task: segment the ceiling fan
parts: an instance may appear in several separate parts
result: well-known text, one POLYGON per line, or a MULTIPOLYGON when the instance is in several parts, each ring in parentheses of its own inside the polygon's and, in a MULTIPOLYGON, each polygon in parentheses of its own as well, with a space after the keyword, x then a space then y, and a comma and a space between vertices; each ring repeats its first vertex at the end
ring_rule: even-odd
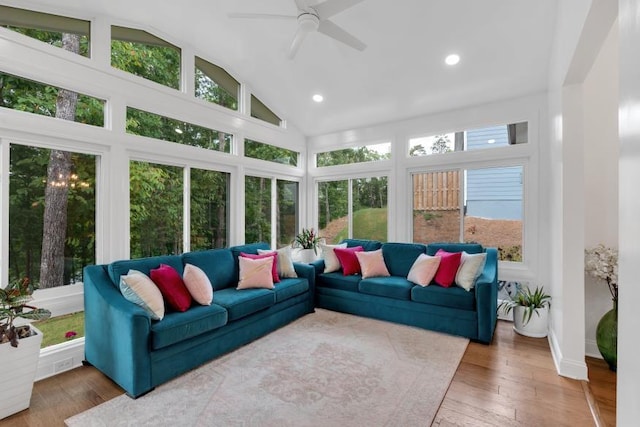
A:
POLYGON ((294 58, 303 41, 308 34, 314 31, 319 32, 345 44, 359 51, 363 51, 366 47, 364 43, 328 19, 333 16, 363 1, 364 0, 327 0, 319 4, 310 5, 308 0, 294 0, 298 10, 297 15, 287 15, 252 13, 231 13, 227 16, 231 18, 256 19, 284 19, 289 20, 296 19, 298 23, 298 28, 290 46, 288 55, 290 59, 294 58))

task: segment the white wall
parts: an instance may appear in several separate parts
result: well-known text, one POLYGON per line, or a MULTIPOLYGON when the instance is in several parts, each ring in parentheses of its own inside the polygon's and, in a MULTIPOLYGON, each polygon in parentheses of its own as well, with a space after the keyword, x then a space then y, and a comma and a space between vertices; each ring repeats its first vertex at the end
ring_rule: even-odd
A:
MULTIPOLYGON (((584 118, 584 131, 585 211, 585 247, 589 248, 601 243, 611 247, 618 247, 618 159, 619 155, 618 138, 618 87, 619 81, 618 28, 617 21, 612 27, 592 67, 583 84, 584 118)), ((611 296, 605 283, 594 279, 589 275, 585 275, 585 325, 586 355, 600 357, 595 340, 595 333, 598 322, 602 315, 612 308, 611 296)))

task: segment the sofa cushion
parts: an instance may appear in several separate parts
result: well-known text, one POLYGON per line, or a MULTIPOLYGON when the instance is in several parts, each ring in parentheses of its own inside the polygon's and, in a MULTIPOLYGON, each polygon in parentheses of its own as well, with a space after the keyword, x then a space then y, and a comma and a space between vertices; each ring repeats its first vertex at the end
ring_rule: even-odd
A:
POLYGON ((225 308, 228 313, 228 321, 233 321, 244 317, 256 312, 270 307, 275 304, 275 291, 267 289, 251 289, 237 290, 232 288, 229 288, 214 292, 213 302, 225 308))
POLYGON ((161 256, 115 261, 108 265, 108 272, 114 286, 118 287, 121 275, 126 275, 130 269, 136 270, 141 272, 150 277, 150 270, 160 267, 160 264, 166 264, 172 267, 182 276, 183 272, 183 264, 180 256, 176 255, 170 255, 168 256, 161 256))
POLYGON ((415 285, 403 277, 392 276, 388 277, 382 277, 370 278, 361 280, 358 286, 359 291, 363 293, 380 296, 397 299, 408 300, 410 299, 411 290, 415 285))
POLYGON ((263 242, 258 243, 254 243, 230 247, 229 249, 232 253, 234 261, 234 270, 233 272, 236 282, 238 281, 239 273, 239 263, 238 259, 241 253, 254 254, 258 254, 257 249, 270 250, 270 244, 263 242))
POLYGON ((227 310, 216 304, 204 306, 197 305, 185 312, 168 312, 162 321, 152 323, 151 328, 151 345, 154 350, 162 348, 218 328, 224 326, 227 322, 227 310))
POLYGON ((467 310, 475 310, 475 292, 468 292, 462 288, 458 287, 452 287, 446 288, 439 286, 429 286, 425 287, 415 286, 411 289, 411 300, 422 303, 467 310))
POLYGON ((447 252, 460 252, 465 251, 470 254, 483 252, 484 250, 482 244, 470 243, 451 243, 443 242, 441 243, 431 243, 427 245, 427 254, 432 256, 436 254, 437 251, 441 249, 447 252))
POLYGON ((437 284, 444 287, 449 287, 453 284, 457 272, 459 268, 462 254, 461 252, 450 253, 441 249, 436 252, 436 256, 441 258, 439 266, 434 279, 437 284))
POLYGON ((349 276, 345 276, 340 272, 332 272, 330 273, 324 273, 319 275, 316 279, 316 286, 345 290, 353 292, 358 292, 358 284, 362 277, 355 275, 349 276))
POLYGON ((285 247, 281 248, 276 251, 259 249, 257 251, 259 255, 273 253, 277 253, 277 273, 280 278, 294 278, 298 277, 295 271, 293 263, 291 248, 289 245, 285 247))
POLYGON ((184 267, 183 279, 184 283, 192 297, 199 305, 210 305, 213 297, 213 289, 210 280, 204 271, 195 265, 186 263, 184 267))
POLYGON ((357 274, 361 273, 360 265, 355 253, 359 251, 362 252, 364 247, 360 246, 355 246, 357 247, 345 248, 335 248, 334 251, 340 263, 342 271, 345 276, 357 274))
POLYGON ((335 248, 346 248, 348 244, 344 243, 337 245, 327 245, 320 243, 321 257, 324 261, 324 268, 323 273, 329 273, 334 272, 340 270, 340 263, 335 253, 335 248))
POLYGON ((430 285, 438 269, 441 258, 436 256, 430 256, 426 254, 420 254, 411 268, 407 276, 408 280, 420 286, 426 286, 430 285))
POLYGON ((470 254, 463 250, 461 260, 461 264, 456 274, 455 281, 456 284, 469 292, 473 288, 477 279, 481 274, 486 262, 486 253, 470 254))
POLYGON ((401 243, 384 243, 382 247, 383 256, 387 267, 391 276, 407 277, 410 270, 418 256, 426 252, 426 246, 421 244, 401 243))
POLYGON ((339 243, 346 243, 349 248, 351 247, 362 246, 365 251, 373 251, 381 248, 383 244, 379 241, 374 240, 356 239, 344 239, 339 243))
POLYGON ((278 273, 278 256, 277 252, 271 251, 266 252, 268 253, 258 254, 250 254, 242 252, 238 256, 255 260, 257 259, 273 258, 273 262, 271 263, 272 269, 272 282, 275 283, 279 282, 280 280, 278 273))
POLYGON ((378 277, 388 277, 390 274, 385 264, 381 249, 373 251, 356 252, 356 256, 360 265, 363 278, 378 277))
POLYGON ((283 301, 308 291, 309 289, 309 283, 307 279, 301 278, 283 278, 280 282, 275 285, 275 299, 276 303, 283 301))
POLYGON ((164 299, 168 306, 177 311, 183 312, 189 309, 192 303, 192 297, 185 285, 181 275, 172 267, 166 264, 161 264, 159 267, 150 271, 150 277, 158 287, 164 299))
POLYGON ((239 281, 236 289, 240 290, 243 289, 257 288, 274 289, 273 274, 273 266, 275 262, 275 258, 271 256, 267 256, 266 258, 253 259, 241 256, 239 258, 239 281))
POLYGON ((121 276, 119 288, 122 294, 127 300, 143 308, 150 316, 154 320, 162 320, 165 314, 165 307, 162 295, 155 283, 146 275, 136 270, 129 270, 128 274, 121 276))
POLYGON ((229 249, 210 249, 212 250, 195 251, 183 254, 182 259, 185 264, 191 264, 196 266, 203 270, 211 282, 214 290, 218 290, 236 286, 238 279, 237 272, 234 276, 234 261, 232 253, 229 249))

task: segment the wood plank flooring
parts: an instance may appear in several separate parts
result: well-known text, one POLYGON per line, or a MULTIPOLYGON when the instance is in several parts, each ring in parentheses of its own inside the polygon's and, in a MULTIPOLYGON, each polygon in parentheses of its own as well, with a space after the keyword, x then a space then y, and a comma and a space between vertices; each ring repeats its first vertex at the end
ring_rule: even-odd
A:
MULTIPOLYGON (((489 346, 475 343, 470 343, 434 421, 433 426, 441 427, 464 426, 590 426, 595 425, 581 382, 557 376, 547 340, 523 337, 512 331, 511 323, 499 321, 493 343, 489 346)), ((64 425, 64 419, 111 399, 123 393, 119 387, 92 367, 81 367, 35 383, 30 409, 0 421, 0 427, 51 427, 64 425)), ((588 386, 598 406, 602 426, 615 426, 615 391, 616 377, 601 360, 588 358, 590 382, 588 386)))

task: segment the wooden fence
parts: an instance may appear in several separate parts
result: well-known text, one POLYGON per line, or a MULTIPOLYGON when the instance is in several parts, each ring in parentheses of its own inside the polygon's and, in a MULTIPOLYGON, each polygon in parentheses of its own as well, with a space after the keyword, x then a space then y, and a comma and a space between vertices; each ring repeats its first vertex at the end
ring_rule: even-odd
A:
POLYGON ((441 172, 422 173, 413 175, 413 190, 414 210, 456 210, 460 208, 460 171, 445 171, 441 172))

